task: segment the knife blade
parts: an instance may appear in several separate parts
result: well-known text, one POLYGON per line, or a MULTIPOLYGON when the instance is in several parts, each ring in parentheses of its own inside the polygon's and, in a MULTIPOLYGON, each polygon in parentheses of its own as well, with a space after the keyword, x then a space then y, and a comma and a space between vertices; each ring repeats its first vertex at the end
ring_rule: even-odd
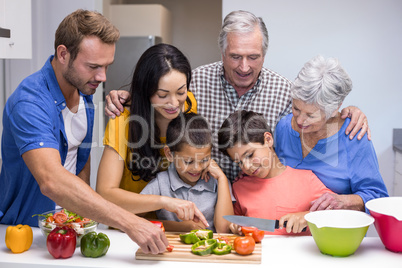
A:
MULTIPOLYGON (((257 229, 266 231, 270 232, 274 232, 276 228, 277 230, 279 227, 279 220, 274 220, 258 218, 245 216, 231 215, 226 215, 222 217, 231 222, 241 226, 254 227, 259 228, 257 229)), ((307 226, 301 231, 303 232, 307 230, 307 226)), ((284 227, 286 227, 287 221, 284 222, 284 227)))

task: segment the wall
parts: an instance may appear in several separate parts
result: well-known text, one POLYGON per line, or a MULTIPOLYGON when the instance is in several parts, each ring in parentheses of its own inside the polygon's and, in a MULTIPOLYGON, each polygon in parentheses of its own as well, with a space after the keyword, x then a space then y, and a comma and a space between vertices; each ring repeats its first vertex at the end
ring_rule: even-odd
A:
POLYGON ((267 26, 270 38, 270 43, 264 66, 272 69, 292 80, 296 77, 303 64, 315 55, 321 54, 327 57, 337 57, 353 80, 354 88, 345 101, 344 107, 351 104, 358 106, 368 117, 373 141, 378 158, 381 172, 390 194, 393 194, 393 185, 394 153, 392 149, 392 128, 401 128, 402 124, 400 117, 402 113, 400 82, 400 70, 402 59, 402 38, 401 34, 402 24, 402 1, 396 0, 386 0, 382 1, 370 0, 344 0, 332 1, 310 0, 300 1, 284 0, 280 1, 268 0, 250 0, 246 2, 239 0, 223 0, 222 15, 226 16, 230 11, 242 9, 247 10, 263 18, 267 26))
POLYGON ((221 60, 217 40, 222 20, 222 0, 205 0, 201 1, 195 0, 171 0, 167 1, 163 0, 121 0, 119 1, 112 1, 112 4, 161 4, 167 8, 170 12, 172 17, 172 45, 176 46, 189 58, 192 68, 205 64, 221 60))

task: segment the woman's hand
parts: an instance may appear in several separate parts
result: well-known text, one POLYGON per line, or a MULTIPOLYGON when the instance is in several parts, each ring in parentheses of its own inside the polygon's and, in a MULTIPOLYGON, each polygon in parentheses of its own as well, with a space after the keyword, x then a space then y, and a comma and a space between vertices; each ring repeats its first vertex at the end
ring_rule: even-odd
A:
POLYGON ((307 226, 307 222, 304 218, 304 216, 310 211, 303 211, 305 212, 290 213, 284 216, 279 220, 279 224, 280 228, 284 228, 284 222, 287 221, 286 226, 286 232, 289 233, 293 232, 294 233, 300 233, 307 226))
POLYGON ((106 95, 105 115, 109 117, 115 118, 115 116, 119 116, 124 110, 123 104, 124 104, 128 105, 131 96, 129 91, 123 90, 111 90, 107 96, 106 95))
POLYGON ((367 132, 368 140, 371 140, 371 133, 370 129, 368 125, 368 121, 366 116, 359 108, 352 106, 351 106, 344 108, 341 112, 341 118, 344 119, 348 117, 352 118, 351 119, 350 123, 346 129, 345 135, 349 135, 350 140, 351 138, 352 140, 359 130, 361 130, 357 138, 359 141, 367 132))
POLYGON ((346 195, 340 195, 333 193, 325 193, 317 199, 312 201, 310 211, 326 210, 335 209, 350 209, 355 210, 364 211, 364 203, 360 196, 354 194, 346 195))

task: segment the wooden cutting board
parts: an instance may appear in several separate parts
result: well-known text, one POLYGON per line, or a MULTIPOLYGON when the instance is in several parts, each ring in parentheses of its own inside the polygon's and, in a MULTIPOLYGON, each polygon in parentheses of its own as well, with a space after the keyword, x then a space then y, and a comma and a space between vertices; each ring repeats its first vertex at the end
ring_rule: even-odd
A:
MULTIPOLYGON (((179 234, 181 233, 166 232, 166 236, 168 239, 170 244, 174 246, 173 252, 167 252, 160 254, 147 254, 143 253, 141 249, 138 249, 136 253, 136 259, 141 260, 175 261, 192 262, 204 262, 227 263, 261 264, 261 243, 256 244, 255 248, 252 254, 243 256, 238 254, 232 249, 232 253, 224 255, 219 255, 211 254, 206 256, 202 256, 196 255, 191 252, 191 244, 185 244, 180 241, 179 234)), ((214 239, 220 236, 227 237, 231 244, 237 236, 233 234, 218 234, 214 233, 214 239)))

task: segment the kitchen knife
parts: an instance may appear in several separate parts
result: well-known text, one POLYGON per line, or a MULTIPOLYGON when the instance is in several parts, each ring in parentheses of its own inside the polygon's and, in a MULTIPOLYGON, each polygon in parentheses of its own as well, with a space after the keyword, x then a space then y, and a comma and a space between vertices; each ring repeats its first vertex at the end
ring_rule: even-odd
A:
MULTIPOLYGON (((229 221, 238 225, 248 227, 255 227, 259 229, 260 230, 262 230, 270 232, 274 232, 274 230, 279 228, 279 220, 273 220, 258 218, 244 216, 232 215, 227 215, 222 217, 229 221)), ((307 226, 301 231, 303 232, 307 230, 307 226)), ((284 222, 284 227, 286 227, 287 221, 284 222)))

